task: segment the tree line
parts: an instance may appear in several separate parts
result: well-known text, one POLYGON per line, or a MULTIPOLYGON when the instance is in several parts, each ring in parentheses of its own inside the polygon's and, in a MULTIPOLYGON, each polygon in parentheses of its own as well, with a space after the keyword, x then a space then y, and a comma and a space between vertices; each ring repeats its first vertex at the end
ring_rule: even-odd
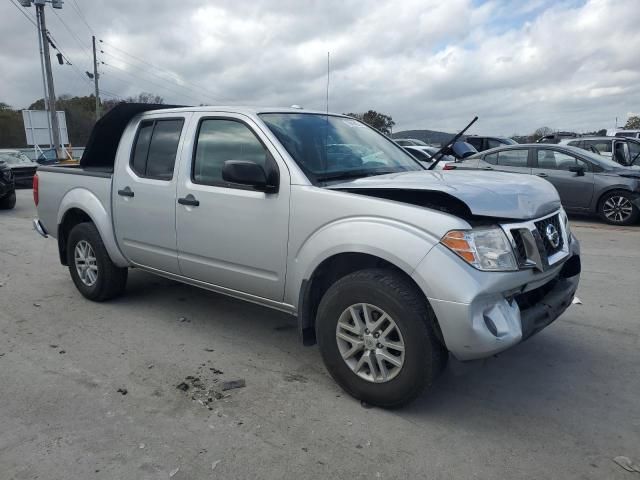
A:
MULTIPOLYGON (((57 100, 57 110, 65 110, 69 140, 73 146, 85 146, 95 122, 95 95, 81 96, 61 95, 57 100)), ((14 109, 6 103, 0 102, 0 148, 20 148, 27 147, 22 118, 21 110, 14 109)), ((393 127, 395 123, 391 116, 372 110, 362 113, 348 113, 344 114, 365 122, 385 135, 391 136, 393 127)), ((101 106, 103 114, 119 103, 147 103, 164 104, 164 99, 160 96, 146 92, 142 92, 136 96, 120 100, 103 100, 101 106)), ((540 127, 531 134, 523 136, 512 136, 519 143, 534 142, 546 135, 554 133, 550 127, 540 127)), ((623 129, 640 129, 640 116, 630 116, 623 129)), ((38 99, 26 109, 33 110, 44 110, 44 99, 38 99)), ((606 129, 586 133, 585 135, 606 135, 606 129)))
MULTIPOLYGON (((95 95, 83 96, 60 95, 55 103, 58 111, 65 111, 69 140, 72 146, 85 146, 95 122, 95 95)), ((15 109, 6 103, 0 101, 0 148, 27 148, 21 109, 15 109)), ((146 91, 136 95, 122 100, 102 100, 101 107, 103 114, 121 102, 132 103, 149 103, 164 104, 164 98, 146 91)), ((44 110, 44 100, 41 98, 29 105, 28 110, 44 110)))

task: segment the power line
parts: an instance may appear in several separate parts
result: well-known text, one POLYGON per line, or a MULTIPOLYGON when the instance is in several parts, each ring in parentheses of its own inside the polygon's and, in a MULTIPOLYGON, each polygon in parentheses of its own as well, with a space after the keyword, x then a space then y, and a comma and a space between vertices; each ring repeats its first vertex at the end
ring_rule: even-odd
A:
POLYGON ((113 58, 118 61, 123 63, 133 68, 141 71, 148 75, 151 75, 155 77, 164 82, 171 82, 171 84, 175 86, 183 89, 191 93, 194 93, 201 96, 203 95, 215 101, 215 98, 209 95, 205 92, 186 86, 180 84, 163 76, 157 74, 147 68, 142 67, 131 63, 127 61, 120 57, 114 55, 108 52, 101 50, 101 52, 113 58))
POLYGON ((137 61, 155 69, 162 72, 165 72, 172 76, 177 80, 187 84, 191 85, 197 89, 200 94, 205 93, 212 99, 218 102, 217 98, 212 95, 202 86, 190 81, 186 80, 182 78, 174 72, 165 68, 160 67, 151 63, 124 50, 113 45, 107 43, 100 39, 100 43, 121 53, 137 61))
POLYGON ((152 84, 176 95, 182 96, 191 99, 197 103, 201 103, 201 99, 193 97, 193 96, 183 92, 176 91, 166 86, 149 80, 144 78, 141 78, 134 74, 126 70, 116 66, 104 62, 100 62, 104 65, 116 69, 129 76, 130 76, 139 81, 152 84))
POLYGON ((52 9, 53 12, 58 19, 64 27, 69 33, 88 56, 91 56, 87 46, 86 46, 67 24, 64 20, 57 12, 55 9, 52 9))
POLYGON ((90 33, 94 35, 95 35, 94 31, 93 30, 89 24, 87 20, 79 6, 75 0, 72 0, 72 3, 70 4, 76 13, 81 19, 87 27, 88 28, 90 33))
POLYGON ((9 0, 20 12, 29 21, 35 26, 37 27, 37 24, 35 20, 32 16, 25 12, 24 8, 22 8, 13 0, 9 0))

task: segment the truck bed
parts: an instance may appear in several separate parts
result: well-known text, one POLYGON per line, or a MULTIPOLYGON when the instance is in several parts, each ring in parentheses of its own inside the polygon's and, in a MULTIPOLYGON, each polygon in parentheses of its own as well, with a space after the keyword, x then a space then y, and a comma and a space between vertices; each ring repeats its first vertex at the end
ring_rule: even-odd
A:
POLYGON ((82 167, 78 165, 63 165, 59 166, 40 166, 37 171, 39 200, 38 209, 38 214, 41 222, 50 235, 57 238, 57 228, 61 219, 57 217, 60 212, 72 207, 81 208, 89 202, 98 202, 110 218, 111 210, 111 190, 113 171, 113 167, 82 167))
POLYGON ((68 174, 110 178, 113 174, 114 170, 114 166, 107 166, 83 167, 80 165, 53 165, 51 166, 41 166, 38 168, 38 172, 50 172, 68 174))

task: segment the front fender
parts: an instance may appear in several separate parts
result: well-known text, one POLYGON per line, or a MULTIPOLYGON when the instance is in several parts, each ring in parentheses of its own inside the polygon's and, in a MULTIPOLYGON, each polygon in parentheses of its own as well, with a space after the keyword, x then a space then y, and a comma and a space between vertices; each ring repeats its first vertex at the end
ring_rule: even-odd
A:
POLYGON ((100 199, 92 192, 83 188, 74 188, 65 194, 60 204, 58 212, 57 222, 58 228, 62 223, 65 216, 71 209, 79 209, 88 215, 97 228, 106 249, 112 261, 119 267, 127 267, 131 265, 121 252, 117 244, 114 234, 113 225, 110 212, 106 210, 100 199))
POLYGON ((297 307, 303 280, 308 280, 316 269, 324 260, 341 253, 359 253, 368 254, 386 260, 410 275, 433 246, 438 243, 439 239, 425 231, 389 218, 361 216, 363 217, 349 217, 334 221, 319 228, 305 239, 290 258, 287 270, 287 285, 285 295, 285 302, 297 307))

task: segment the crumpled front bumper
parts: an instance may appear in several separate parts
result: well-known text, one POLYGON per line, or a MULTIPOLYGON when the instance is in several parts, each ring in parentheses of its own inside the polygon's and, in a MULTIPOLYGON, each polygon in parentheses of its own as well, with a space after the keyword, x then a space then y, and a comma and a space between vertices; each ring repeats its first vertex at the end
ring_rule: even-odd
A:
POLYGON ((470 360, 484 358, 505 350, 543 329, 555 320, 570 306, 578 286, 581 268, 579 243, 573 236, 568 258, 543 273, 530 269, 513 272, 481 272, 468 266, 443 246, 435 246, 413 273, 413 278, 426 294, 437 318, 446 347, 459 360, 470 360))

